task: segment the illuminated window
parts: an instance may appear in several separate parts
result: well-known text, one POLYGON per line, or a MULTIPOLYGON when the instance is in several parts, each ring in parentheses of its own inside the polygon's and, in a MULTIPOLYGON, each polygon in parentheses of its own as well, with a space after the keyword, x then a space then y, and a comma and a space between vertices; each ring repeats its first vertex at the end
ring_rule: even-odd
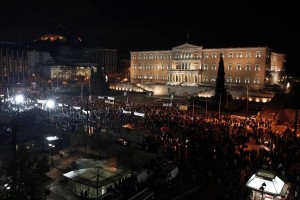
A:
POLYGON ((138 78, 141 79, 142 77, 140 74, 138 78))
POLYGON ((250 83, 250 81, 249 77, 245 77, 245 83, 250 83))
POLYGON ((230 64, 228 64, 228 71, 231 71, 232 69, 232 65, 230 64))
POLYGON ((153 59, 153 55, 151 53, 149 56, 149 59, 153 59))
POLYGON ((171 69, 171 65, 169 63, 167 66, 167 69, 171 69))
POLYGON ((240 64, 238 64, 237 63, 236 70, 240 71, 242 68, 240 64))
POLYGON ((147 55, 145 53, 144 58, 145 59, 147 59, 147 55))
POLYGON ((141 55, 138 55, 138 59, 140 60, 141 59, 141 55))
POLYGON ((255 70, 258 71, 260 70, 260 65, 258 64, 255 65, 255 70))
POLYGON ((237 53, 237 58, 242 58, 242 53, 240 52, 237 53))
POLYGON ((217 57, 216 53, 213 53, 212 56, 212 58, 217 58, 217 57))
POLYGON ((209 54, 207 53, 205 53, 205 58, 208 58, 209 56, 209 54))
POLYGON ((142 67, 143 66, 139 65, 139 69, 142 69, 142 67))
POLYGON ((147 69, 147 65, 145 63, 144 68, 145 69, 147 69))
POLYGON ((158 65, 156 63, 155 67, 156 71, 158 69, 158 65))
POLYGON ((179 54, 177 52, 175 58, 178 59, 179 59, 179 54))
POLYGON ((229 51, 228 58, 233 58, 233 54, 234 53, 230 52, 229 51))
POLYGON ((261 51, 256 51, 255 57, 261 57, 261 51))
POLYGON ((150 63, 149 68, 150 69, 152 69, 152 65, 150 63))
POLYGON ((245 70, 248 71, 250 71, 250 64, 246 64, 245 70))
POLYGON ((216 70, 216 65, 214 64, 212 64, 211 70, 216 70))
POLYGON ((155 59, 158 59, 158 54, 155 54, 155 59))
POLYGON ((208 77, 206 76, 204 76, 204 82, 207 82, 208 81, 208 77))
POLYGON ((240 83, 241 82, 241 78, 240 77, 236 77, 236 83, 240 83))
POLYGON ((211 77, 211 82, 215 82, 216 80, 214 76, 211 77))
POLYGON ((161 76, 161 79, 164 80, 164 76, 161 76))
POLYGON ((137 69, 137 67, 138 66, 134 65, 134 69, 137 69))
POLYGON ((254 78, 254 83, 259 83, 259 78, 254 78))
POLYGON ((204 70, 208 70, 208 64, 204 64, 203 69, 204 70))
POLYGON ((147 79, 147 74, 144 74, 143 77, 145 79, 147 79))
POLYGON ((171 59, 172 58, 170 54, 168 54, 168 59, 171 59))
POLYGON ((165 66, 163 65, 162 64, 161 69, 165 69, 165 66))
POLYGON ((246 52, 246 57, 249 58, 251 57, 251 52, 246 52))
POLYGON ((163 54, 161 54, 161 59, 164 59, 165 57, 165 55, 163 54))
POLYGON ((155 75, 154 78, 157 79, 158 79, 158 75, 155 75))
POLYGON ((198 58, 198 54, 196 52, 194 55, 195 58, 198 58))
POLYGON ((232 83, 232 77, 228 77, 227 80, 228 83, 232 83))
POLYGON ((152 79, 152 75, 153 74, 149 75, 149 79, 152 79))
POLYGON ((133 55, 133 59, 136 59, 136 55, 133 55))

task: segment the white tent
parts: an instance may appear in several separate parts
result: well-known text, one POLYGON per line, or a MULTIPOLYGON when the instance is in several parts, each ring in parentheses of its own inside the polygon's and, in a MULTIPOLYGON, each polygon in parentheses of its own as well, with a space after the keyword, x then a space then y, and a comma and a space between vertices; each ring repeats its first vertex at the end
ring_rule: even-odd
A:
POLYGON ((272 172, 263 170, 259 170, 256 174, 253 174, 246 184, 247 187, 265 194, 274 196, 275 197, 279 196, 284 197, 287 195, 289 186, 286 184, 277 176, 272 172))

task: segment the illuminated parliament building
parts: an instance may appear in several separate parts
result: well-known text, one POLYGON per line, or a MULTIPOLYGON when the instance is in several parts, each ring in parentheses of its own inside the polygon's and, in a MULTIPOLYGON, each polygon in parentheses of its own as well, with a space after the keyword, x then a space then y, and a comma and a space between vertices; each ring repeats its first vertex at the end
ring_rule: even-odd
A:
POLYGON ((260 90, 269 85, 280 84, 285 80, 285 66, 286 58, 285 54, 277 53, 273 52, 269 47, 250 47, 228 48, 205 49, 201 46, 192 45, 187 43, 173 48, 170 50, 148 51, 134 51, 130 52, 131 59, 130 68, 130 73, 131 83, 142 83, 147 84, 151 83, 171 85, 183 85, 187 86, 210 85, 215 85, 218 69, 218 64, 220 60, 220 56, 223 56, 225 71, 225 85, 237 88, 247 87, 260 90))

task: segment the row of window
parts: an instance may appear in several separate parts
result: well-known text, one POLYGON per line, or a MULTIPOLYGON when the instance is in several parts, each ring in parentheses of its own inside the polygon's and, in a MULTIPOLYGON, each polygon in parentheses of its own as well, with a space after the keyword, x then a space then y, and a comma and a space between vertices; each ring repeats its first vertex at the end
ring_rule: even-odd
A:
MULTIPOLYGON (((166 65, 166 68, 165 67, 165 65, 162 65, 160 66, 156 64, 154 67, 154 68, 153 67, 151 64, 147 66, 146 64, 144 65, 139 65, 137 68, 137 65, 134 65, 133 68, 136 69, 147 69, 151 70, 151 69, 171 69, 171 65, 169 64, 166 65)), ((181 63, 181 65, 176 65, 176 69, 190 69, 190 63, 181 63)), ((239 71, 243 69, 241 64, 237 64, 235 68, 238 72, 239 71)), ((251 68, 250 64, 246 64, 244 70, 249 71, 251 70, 251 68)), ((260 66, 259 64, 255 64, 254 69, 255 71, 259 71, 260 70, 260 66)), ((232 64, 228 64, 227 69, 228 71, 232 71, 233 69, 233 68, 232 64)), ((210 68, 212 70, 217 70, 217 66, 216 64, 212 64, 210 68)), ((209 70, 209 66, 208 64, 204 64, 203 66, 203 70, 209 70)), ((196 70, 198 65, 196 65, 195 64, 196 70)), ((200 68, 201 70, 201 67, 200 68)))
MULTIPOLYGON (((162 80, 169 80, 169 78, 168 76, 150 75, 145 74, 143 75, 133 75, 133 78, 136 79, 136 78, 141 79, 153 79, 158 80, 160 76, 161 81, 162 80)), ((242 81, 241 77, 236 77, 235 79, 235 83, 242 83, 242 81)), ((227 77, 226 82, 229 83, 233 83, 233 78, 231 77, 227 77)), ((243 81, 245 83, 251 83, 250 79, 249 77, 245 77, 243 81)), ((254 84, 258 84, 260 83, 259 78, 254 78, 253 81, 254 84)), ((213 76, 210 78, 210 82, 216 82, 216 78, 217 77, 213 76)), ((208 82, 209 81, 209 77, 208 76, 204 76, 203 79, 204 82, 208 82)), ((178 81, 178 76, 175 76, 175 80, 178 81)), ((197 77, 195 77, 196 83, 197 81, 197 77)), ((184 78, 187 79, 187 77, 184 78)), ((184 81, 187 82, 187 81, 188 80, 184 81)))
MULTIPOLYGON (((144 59, 166 59, 164 58, 172 59, 172 58, 171 54, 164 55, 166 54, 155 54, 153 57, 153 54, 145 54, 143 55, 137 55, 139 56, 133 55, 132 59, 136 60, 137 59, 139 60, 143 58, 144 59)), ((203 57, 200 55, 199 57, 198 53, 191 54, 193 53, 191 52, 184 52, 182 53, 176 53, 175 55, 175 59, 192 58, 199 58, 203 57)), ((243 58, 243 56, 245 56, 247 58, 251 58, 252 54, 251 53, 253 52, 245 52, 244 54, 241 52, 233 53, 235 52, 230 52, 228 53, 227 54, 227 58, 235 58, 233 57, 239 58, 243 58)), ((217 58, 218 53, 214 53, 208 54, 210 53, 204 53, 204 58, 217 58)), ((255 53, 255 57, 258 58, 262 57, 262 52, 260 51, 256 51, 255 53)), ((224 52, 223 54, 222 52, 221 54, 224 59, 225 55, 224 52)))
MULTIPOLYGON (((241 64, 237 64, 235 68, 238 72, 239 71, 243 69, 241 64)), ((250 71, 251 69, 251 68, 250 64, 246 64, 244 70, 246 71, 250 71)), ((255 71, 259 71, 260 70, 260 66, 259 64, 255 64, 254 69, 255 71)), ((228 64, 227 69, 228 71, 232 71, 233 69, 233 68, 232 64, 228 64)), ((209 66, 208 64, 204 64, 203 66, 203 70, 209 70, 209 66)), ((217 68, 215 64, 212 64, 210 69, 213 70, 217 70, 217 68)))

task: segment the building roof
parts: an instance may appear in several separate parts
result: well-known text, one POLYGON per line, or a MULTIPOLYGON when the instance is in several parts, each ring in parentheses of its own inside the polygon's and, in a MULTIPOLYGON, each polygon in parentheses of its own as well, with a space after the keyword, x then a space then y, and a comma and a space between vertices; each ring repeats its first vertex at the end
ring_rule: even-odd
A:
POLYGON ((263 192, 269 194, 277 196, 280 195, 286 195, 281 193, 286 193, 288 185, 283 182, 280 178, 273 173, 268 171, 261 170, 254 174, 253 174, 246 184, 246 186, 250 188, 258 191, 262 191, 263 188, 263 192))
POLYGON ((87 167, 88 165, 87 163, 83 164, 88 168, 85 168, 79 169, 63 174, 63 176, 75 182, 92 187, 97 188, 99 188, 103 186, 121 179, 126 176, 130 174, 130 171, 122 168, 118 168, 116 167, 116 163, 113 161, 97 161, 95 167, 87 167))

